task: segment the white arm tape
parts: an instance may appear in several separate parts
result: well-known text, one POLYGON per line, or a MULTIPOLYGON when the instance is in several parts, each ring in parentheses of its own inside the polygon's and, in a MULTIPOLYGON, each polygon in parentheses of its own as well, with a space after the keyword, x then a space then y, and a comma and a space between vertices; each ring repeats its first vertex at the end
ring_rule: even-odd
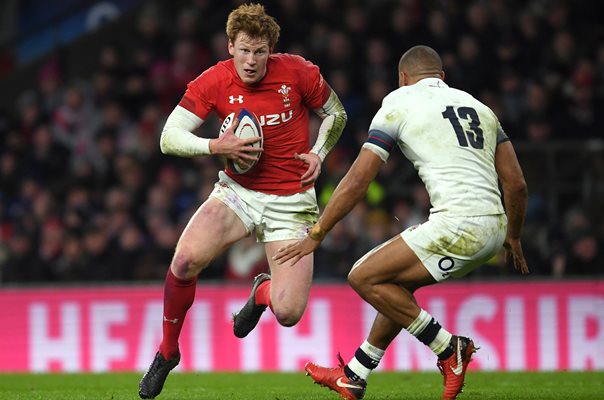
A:
POLYGON ((160 146, 162 153, 184 157, 191 157, 201 155, 210 155, 209 145, 210 139, 199 137, 192 132, 202 124, 203 120, 188 110, 180 106, 176 106, 167 119, 160 138, 160 146))
POLYGON ((311 152, 317 154, 322 162, 329 152, 335 145, 342 133, 347 121, 347 116, 344 108, 333 90, 322 108, 314 110, 316 114, 320 116, 323 120, 320 126, 317 138, 311 152))

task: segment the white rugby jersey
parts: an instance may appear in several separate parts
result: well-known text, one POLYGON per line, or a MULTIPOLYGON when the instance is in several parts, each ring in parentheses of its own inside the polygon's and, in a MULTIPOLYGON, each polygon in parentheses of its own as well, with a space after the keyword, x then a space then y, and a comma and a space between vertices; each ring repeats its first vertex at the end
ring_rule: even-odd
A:
POLYGON ((495 152, 497 144, 508 140, 495 114, 486 106, 467 93, 447 86, 440 78, 425 78, 413 85, 401 87, 384 98, 382 106, 371 122, 368 140, 363 146, 373 151, 386 162, 394 146, 398 145, 405 156, 413 163, 429 194, 432 206, 431 213, 445 212, 451 215, 464 216, 490 215, 504 213, 495 165, 495 152))

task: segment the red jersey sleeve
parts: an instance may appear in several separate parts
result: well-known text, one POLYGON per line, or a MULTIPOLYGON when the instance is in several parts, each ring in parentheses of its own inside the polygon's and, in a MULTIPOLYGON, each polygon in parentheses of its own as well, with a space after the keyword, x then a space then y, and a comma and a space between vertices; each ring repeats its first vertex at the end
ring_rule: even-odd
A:
POLYGON ((197 115, 201 119, 205 120, 208 115, 215 107, 216 102, 215 97, 216 90, 215 89, 218 81, 216 68, 212 67, 205 71, 194 80, 189 83, 185 92, 178 105, 197 115))
POLYGON ((294 56, 299 60, 302 71, 298 75, 300 78, 300 86, 302 89, 303 97, 303 101, 306 106, 311 109, 321 108, 327 100, 331 92, 331 89, 321 74, 318 66, 298 56, 294 56))

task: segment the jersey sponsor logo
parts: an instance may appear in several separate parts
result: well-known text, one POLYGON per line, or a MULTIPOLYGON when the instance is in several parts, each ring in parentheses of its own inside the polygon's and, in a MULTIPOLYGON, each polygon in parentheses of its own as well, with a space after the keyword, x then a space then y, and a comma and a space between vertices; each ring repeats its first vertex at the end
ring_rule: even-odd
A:
POLYGON ((278 114, 273 114, 261 115, 258 117, 261 126, 272 126, 287 122, 293 118, 293 110, 289 110, 289 111, 278 114))
POLYGON ((236 102, 240 104, 243 103, 243 95, 239 95, 236 97, 232 95, 230 95, 229 98, 229 102, 230 104, 234 104, 236 102))

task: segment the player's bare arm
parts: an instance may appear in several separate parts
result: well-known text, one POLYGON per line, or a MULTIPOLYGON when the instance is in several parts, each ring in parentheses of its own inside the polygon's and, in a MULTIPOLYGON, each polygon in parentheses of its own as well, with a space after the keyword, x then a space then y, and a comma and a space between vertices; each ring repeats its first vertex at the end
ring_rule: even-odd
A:
POLYGON ((527 207, 528 195, 527 186, 515 152, 511 142, 507 141, 497 145, 495 157, 495 164, 498 176, 502 185, 506 213, 508 220, 508 227, 504 246, 506 249, 506 257, 510 255, 513 257, 514 267, 519 270, 524 274, 529 272, 528 266, 523 253, 520 239, 527 207))
POLYGON ((325 236, 335 225, 339 221, 352 210, 357 203, 364 197, 369 185, 375 177, 384 163, 380 157, 370 149, 362 148, 357 158, 347 173, 338 185, 319 220, 313 227, 308 236, 302 240, 280 249, 273 259, 282 264, 293 258, 292 266, 303 256, 311 253, 318 247, 325 236))
POLYGON ((320 126, 316 142, 311 150, 309 154, 295 154, 296 159, 302 160, 308 167, 306 171, 301 177, 301 186, 305 186, 316 181, 321 171, 321 164, 329 152, 335 145, 340 137, 347 121, 347 116, 345 110, 336 93, 332 90, 324 105, 319 109, 313 110, 317 115, 322 118, 322 122, 320 126))

